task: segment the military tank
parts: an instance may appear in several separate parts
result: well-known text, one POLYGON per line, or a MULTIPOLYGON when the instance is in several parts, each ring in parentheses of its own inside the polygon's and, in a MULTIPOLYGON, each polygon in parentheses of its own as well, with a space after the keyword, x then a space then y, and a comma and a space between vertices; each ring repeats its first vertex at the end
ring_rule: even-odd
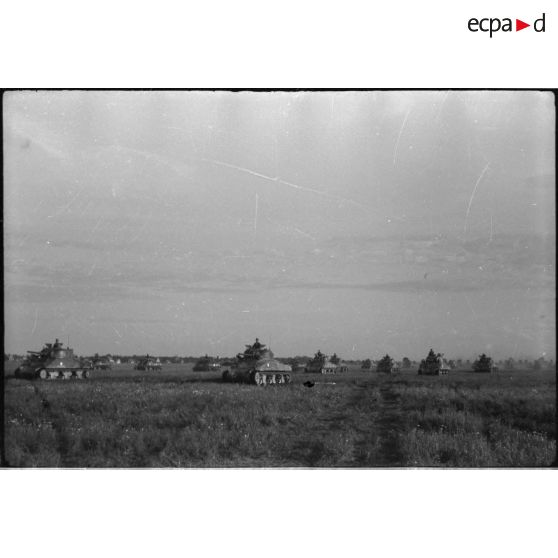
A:
POLYGON ((135 366, 135 370, 154 371, 162 371, 162 366, 158 358, 152 357, 146 354, 146 357, 138 362, 135 366))
POLYGON ((475 372, 486 373, 490 373, 495 369, 492 358, 489 357, 483 353, 473 364, 473 369, 475 372))
POLYGON ((92 368, 95 370, 111 370, 112 368, 110 361, 105 358, 99 358, 94 360, 92 364, 92 368))
POLYGON ((376 367, 376 371, 380 373, 385 373, 390 374, 396 371, 396 366, 393 359, 387 353, 383 358, 379 360, 376 367))
POLYGON ((29 354, 19 367, 14 371, 15 378, 36 379, 84 379, 90 377, 91 372, 91 368, 79 360, 74 354, 73 349, 68 347, 64 348, 62 343, 57 338, 54 344, 47 343, 41 351, 27 351, 29 354))
POLYGON ((257 385, 280 384, 287 384, 291 383, 291 366, 282 363, 275 359, 271 350, 270 350, 256 338, 254 345, 246 345, 245 352, 237 354, 235 363, 228 369, 223 372, 222 377, 223 381, 257 385))
POLYGON ((443 355, 439 353, 435 354, 431 348, 426 358, 422 360, 419 366, 418 373, 420 375, 443 375, 449 373, 449 366, 444 362, 443 355))
POLYGON ((210 357, 206 354, 205 356, 199 359, 193 367, 193 371, 212 371, 220 369, 220 363, 216 362, 210 357))
POLYGON ((312 360, 308 361, 305 368, 305 372, 310 373, 333 374, 340 372, 339 365, 334 362, 319 350, 315 354, 312 360))

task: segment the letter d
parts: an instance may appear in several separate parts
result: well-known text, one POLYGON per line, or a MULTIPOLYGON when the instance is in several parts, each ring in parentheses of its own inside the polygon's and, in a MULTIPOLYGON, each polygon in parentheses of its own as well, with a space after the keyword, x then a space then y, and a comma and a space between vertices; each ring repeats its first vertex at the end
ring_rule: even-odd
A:
POLYGON ((533 27, 536 32, 545 32, 545 13, 543 13, 541 18, 538 19, 534 21, 533 27), (542 27, 540 28, 538 28, 538 23, 541 22, 542 22, 542 27))

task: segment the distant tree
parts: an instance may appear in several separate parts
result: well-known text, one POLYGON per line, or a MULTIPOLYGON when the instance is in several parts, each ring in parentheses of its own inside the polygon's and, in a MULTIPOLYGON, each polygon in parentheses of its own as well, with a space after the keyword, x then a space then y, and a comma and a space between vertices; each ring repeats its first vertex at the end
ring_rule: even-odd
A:
POLYGON ((339 364, 340 360, 340 358, 334 353, 330 359, 330 361, 334 364, 339 364))
POLYGON ((456 368, 456 365, 454 360, 449 360, 448 363, 449 368, 453 370, 454 369, 456 368))
POLYGON ((545 368, 545 361, 544 357, 540 357, 534 361, 534 366, 533 366, 535 370, 541 370, 544 366, 545 368))
POLYGON ((407 357, 405 357, 402 359, 401 368, 407 369, 411 367, 411 362, 409 358, 407 357))
POLYGON ((368 358, 363 361, 361 368, 364 369, 371 369, 372 365, 371 359, 368 358))

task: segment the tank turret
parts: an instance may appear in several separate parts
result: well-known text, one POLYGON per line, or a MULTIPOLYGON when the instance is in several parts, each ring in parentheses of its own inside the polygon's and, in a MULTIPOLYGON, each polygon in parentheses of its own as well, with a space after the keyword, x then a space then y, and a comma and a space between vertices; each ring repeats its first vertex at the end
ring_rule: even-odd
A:
POLYGON ((291 367, 276 360, 271 350, 270 350, 256 338, 254 345, 247 345, 243 353, 239 353, 234 364, 224 371, 222 377, 224 381, 259 385, 276 384, 287 384, 291 382, 291 367))
POLYGON ((91 371, 91 367, 84 363, 74 355, 73 349, 66 347, 57 339, 54 344, 47 343, 41 351, 28 351, 28 356, 14 372, 15 378, 36 379, 80 379, 89 378, 91 371))

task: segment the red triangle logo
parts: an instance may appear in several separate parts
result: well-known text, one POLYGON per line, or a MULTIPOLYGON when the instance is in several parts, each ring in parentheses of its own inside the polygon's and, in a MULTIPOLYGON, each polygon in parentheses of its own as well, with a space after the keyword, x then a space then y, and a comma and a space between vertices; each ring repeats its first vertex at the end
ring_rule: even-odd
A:
POLYGON ((519 31, 526 28, 530 26, 531 25, 522 21, 523 20, 516 19, 516 31, 519 31))

